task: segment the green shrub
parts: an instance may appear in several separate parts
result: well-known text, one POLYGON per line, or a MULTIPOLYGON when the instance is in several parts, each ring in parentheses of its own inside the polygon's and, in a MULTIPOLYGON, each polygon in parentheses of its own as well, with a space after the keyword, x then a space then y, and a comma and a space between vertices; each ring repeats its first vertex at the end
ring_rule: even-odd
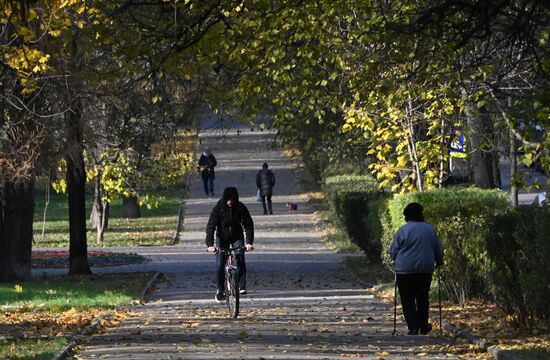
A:
POLYGON ((331 188, 347 188, 360 189, 374 191, 380 191, 378 184, 374 178, 369 175, 364 175, 347 174, 343 175, 338 175, 330 176, 324 179, 324 186, 331 188))
POLYGON ((550 286, 548 280, 550 276, 550 268, 547 263, 550 258, 550 209, 538 207, 520 207, 494 218, 491 224, 492 229, 487 238, 488 254, 491 262, 490 273, 491 291, 497 304, 505 311, 516 318, 518 324, 532 328, 537 318, 541 319, 548 325, 550 321, 550 286))
POLYGON ((357 161, 353 161, 348 161, 327 162, 324 167, 322 171, 322 175, 325 180, 325 183, 328 178, 336 178, 349 175, 358 176, 362 178, 368 178, 372 179, 372 175, 371 177, 367 166, 363 166, 359 165, 357 161), (346 174, 348 175, 341 175, 346 174))
POLYGON ((487 260, 486 237, 488 230, 488 222, 492 217, 509 209, 509 201, 506 193, 498 190, 485 190, 473 188, 446 188, 430 191, 396 195, 386 203, 386 208, 381 207, 379 216, 382 230, 383 260, 389 261, 388 251, 396 230, 405 223, 402 211, 407 204, 414 202, 422 204, 426 221, 435 227, 445 249, 445 265, 442 269, 443 283, 447 297, 463 305, 469 295, 482 293, 484 288, 483 280, 487 270, 487 260))
POLYGON ((335 221, 336 226, 340 227, 349 236, 351 240, 361 248, 371 260, 379 261, 381 248, 378 234, 379 232, 379 225, 376 229, 371 227, 371 223, 376 225, 376 217, 369 216, 373 210, 376 201, 385 195, 383 191, 379 189, 378 184, 372 177, 363 175, 341 175, 325 178, 324 188, 327 198, 332 216, 335 221))

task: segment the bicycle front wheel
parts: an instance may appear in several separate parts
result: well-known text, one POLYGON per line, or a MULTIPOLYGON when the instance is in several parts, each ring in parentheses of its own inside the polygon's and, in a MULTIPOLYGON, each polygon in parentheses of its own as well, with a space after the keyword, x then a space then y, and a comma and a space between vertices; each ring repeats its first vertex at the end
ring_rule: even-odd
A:
POLYGON ((237 318, 239 311, 239 293, 237 277, 237 272, 233 269, 227 273, 227 302, 230 315, 233 318, 237 318))

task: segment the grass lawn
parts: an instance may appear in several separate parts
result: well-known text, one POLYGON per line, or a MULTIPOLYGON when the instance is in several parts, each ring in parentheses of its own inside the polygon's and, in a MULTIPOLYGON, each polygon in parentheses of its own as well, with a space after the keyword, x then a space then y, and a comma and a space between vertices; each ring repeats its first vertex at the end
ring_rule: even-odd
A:
MULTIPOLYGON (((157 195, 163 195, 158 208, 153 209, 141 208, 141 218, 135 219, 122 218, 122 203, 120 199, 114 201, 111 205, 109 221, 109 227, 105 234, 105 241, 99 245, 96 241, 96 233, 93 229, 88 231, 88 245, 92 247, 103 246, 140 246, 163 245, 171 244, 174 235, 180 203, 184 194, 183 187, 175 187, 171 189, 159 191, 157 195)), ((66 195, 62 194, 50 193, 50 200, 46 214, 46 220, 44 228, 44 235, 42 235, 44 208, 46 200, 46 194, 37 190, 35 197, 36 204, 34 218, 34 247, 68 247, 69 241, 68 207, 66 195)), ((88 193, 87 200, 87 214, 90 215, 92 204, 92 196, 88 193)))
POLYGON ((16 342, 6 342, 4 343, 0 342, 0 354, 2 359, 25 360, 50 360, 61 348, 67 344, 67 340, 61 336, 60 338, 50 339, 40 339, 20 340, 16 342))
MULTIPOLYGON (((48 359, 66 343, 65 336, 78 332, 109 311, 121 305, 130 305, 138 301, 142 291, 152 275, 151 273, 111 274, 106 275, 51 277, 37 278, 25 283, 0 283, 0 305, 3 315, 0 319, 0 353, 7 358, 20 359, 48 359)), ((124 313, 119 311, 114 316, 124 317, 124 313)))

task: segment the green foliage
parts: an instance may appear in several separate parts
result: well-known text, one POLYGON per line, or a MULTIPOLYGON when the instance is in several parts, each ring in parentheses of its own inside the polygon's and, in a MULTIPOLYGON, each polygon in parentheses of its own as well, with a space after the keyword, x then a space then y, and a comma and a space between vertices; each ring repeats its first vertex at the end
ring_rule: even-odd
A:
POLYGON ((332 188, 349 188, 350 186, 361 189, 379 190, 378 183, 369 175, 345 174, 347 175, 333 175, 325 178, 324 182, 325 186, 332 188))
POLYGON ((330 162, 325 165, 322 172, 322 175, 325 179, 329 177, 336 176, 343 174, 364 176, 371 177, 368 170, 365 166, 360 165, 357 161, 337 161, 335 162, 330 162))
POLYGON ((444 188, 422 193, 418 192, 400 195, 396 195, 387 202, 387 208, 379 208, 382 212, 380 219, 382 223, 382 242, 384 250, 384 261, 389 261, 388 251, 396 230, 405 223, 402 211, 407 204, 414 202, 422 204, 426 221, 435 227, 445 249, 445 264, 442 271, 444 285, 448 298, 463 304, 469 295, 482 292, 484 275, 487 271, 487 255, 486 238, 491 229, 488 224, 494 216, 508 210, 510 206, 506 193, 498 190, 486 190, 473 188, 444 188))
POLYGON ((96 177, 100 178, 102 201, 110 202, 122 195, 129 197, 137 197, 140 205, 145 205, 149 208, 158 207, 161 199, 153 193, 154 189, 164 186, 173 185, 180 181, 191 168, 193 162, 191 158, 192 154, 188 152, 166 151, 157 151, 154 155, 147 157, 142 157, 133 149, 127 149, 107 148, 95 161, 88 158, 87 179, 91 183, 96 177), (137 183, 139 187, 131 186, 137 183))
POLYGON ((367 154, 371 156, 369 168, 383 186, 392 186, 392 190, 403 192, 436 188, 441 182, 442 174, 449 171, 440 164, 445 164, 449 159, 450 142, 458 125, 456 119, 462 108, 461 99, 449 89, 458 88, 449 82, 450 77, 439 78, 430 74, 425 75, 428 80, 421 78, 405 86, 400 86, 395 77, 400 78, 410 70, 405 66, 398 65, 396 69, 390 68, 380 73, 386 80, 378 83, 378 87, 367 94, 358 95, 356 100, 346 110, 346 123, 342 128, 342 132, 350 134, 350 141, 356 144, 368 144, 367 154), (387 90, 386 83, 396 83, 393 88, 387 90))
POLYGON ((324 188, 332 216, 337 226, 346 232, 353 242, 359 246, 367 255, 372 260, 376 261, 380 259, 380 244, 374 236, 377 232, 370 227, 367 219, 372 210, 372 203, 386 194, 379 188, 378 184, 371 176, 359 175, 340 175, 328 177, 325 180, 324 188))
POLYGON ((490 289, 496 303, 500 306, 509 314, 513 315, 521 326, 533 328, 539 318, 545 322, 550 325, 550 286, 548 280, 550 276, 550 269, 547 263, 550 258, 550 245, 548 238, 550 231, 550 207, 520 207, 496 217, 490 224, 492 230, 487 238, 488 256, 490 263, 490 289))
MULTIPOLYGON (((231 17, 233 28, 226 32, 216 64, 218 85, 226 85, 216 89, 218 102, 227 108, 237 108, 251 120, 257 113, 271 115, 284 143, 298 146, 310 158, 318 161, 313 169, 323 169, 324 163, 347 157, 368 156, 370 169, 380 182, 402 192, 432 189, 440 186, 449 172, 448 165, 450 145, 465 126, 465 109, 471 105, 477 109, 498 113, 487 88, 498 89, 496 102, 505 104, 507 95, 526 103, 518 107, 514 119, 533 119, 537 124, 548 127, 548 116, 540 99, 547 87, 548 62, 533 62, 539 55, 508 63, 520 48, 546 55, 547 33, 544 18, 548 18, 548 9, 533 4, 533 13, 492 4, 457 5, 441 13, 446 4, 440 1, 399 2, 351 1, 280 2, 277 7, 261 1, 251 1, 231 17), (521 32, 520 41, 516 43, 516 30, 509 27, 511 15, 521 22, 524 17, 533 20, 521 32), (487 18, 473 15, 491 9, 487 18), (520 86, 525 75, 531 86, 520 86), (489 35, 479 32, 491 28, 489 35), (494 48, 495 43, 508 44, 494 48)), ((541 157, 548 158, 548 143, 537 141, 547 149, 541 157)), ((471 120, 478 123, 483 117, 478 113, 471 120)))

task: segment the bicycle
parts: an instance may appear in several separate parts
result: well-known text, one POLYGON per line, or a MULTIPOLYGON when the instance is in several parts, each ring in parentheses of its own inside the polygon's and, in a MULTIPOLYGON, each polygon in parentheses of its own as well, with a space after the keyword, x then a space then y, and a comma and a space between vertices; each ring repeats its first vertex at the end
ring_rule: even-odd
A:
POLYGON ((231 249, 218 248, 215 253, 221 252, 227 254, 226 264, 224 268, 225 277, 223 293, 227 303, 230 315, 233 318, 237 318, 239 311, 239 294, 238 268, 235 254, 239 251, 245 251, 245 247, 243 246, 231 249))

